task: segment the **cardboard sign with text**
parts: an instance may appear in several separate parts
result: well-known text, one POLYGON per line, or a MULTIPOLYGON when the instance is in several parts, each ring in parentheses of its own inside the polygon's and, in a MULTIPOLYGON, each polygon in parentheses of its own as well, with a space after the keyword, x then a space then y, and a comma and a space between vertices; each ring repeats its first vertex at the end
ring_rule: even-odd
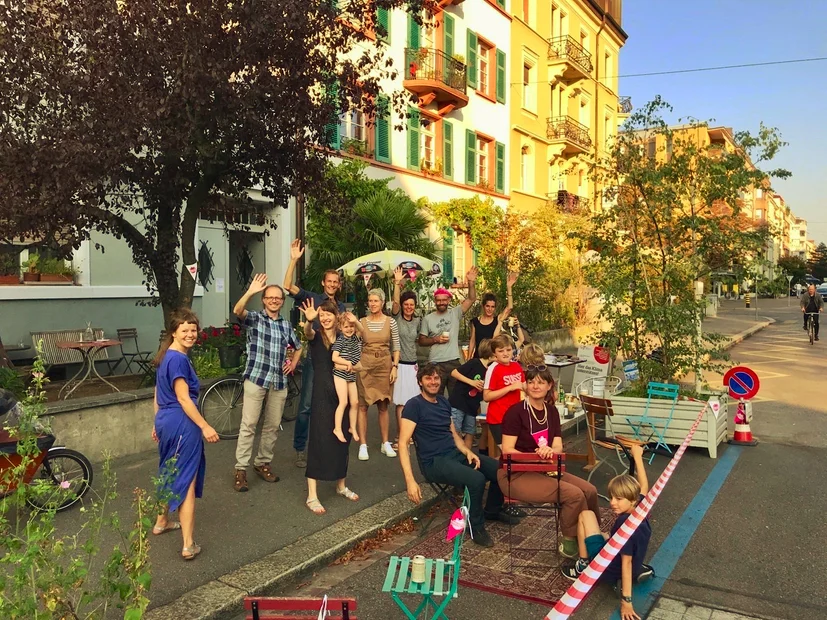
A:
POLYGON ((574 389, 583 381, 590 378, 599 377, 608 377, 610 366, 610 355, 608 347, 593 346, 579 346, 577 355, 579 359, 586 359, 586 362, 576 365, 573 380, 572 389, 574 389))

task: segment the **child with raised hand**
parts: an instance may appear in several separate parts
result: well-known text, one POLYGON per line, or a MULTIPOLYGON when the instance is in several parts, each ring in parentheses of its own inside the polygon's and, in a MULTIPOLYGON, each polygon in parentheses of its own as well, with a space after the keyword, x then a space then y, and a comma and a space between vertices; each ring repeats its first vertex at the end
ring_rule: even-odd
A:
POLYGON ((355 373, 361 358, 362 344, 361 339, 356 333, 362 326, 351 312, 346 312, 339 316, 340 333, 331 348, 332 355, 334 383, 339 401, 338 407, 335 412, 334 435, 342 442, 347 442, 342 429, 345 408, 349 406, 348 416, 349 430, 354 441, 359 441, 357 430, 358 396, 355 373))
MULTIPOLYGON (((649 489, 648 480, 643 462, 643 445, 632 445, 630 450, 634 463, 635 478, 628 474, 617 475, 608 483, 608 492, 611 497, 610 507, 617 516, 609 534, 601 532, 597 515, 588 509, 579 514, 577 535, 579 558, 574 564, 561 567, 562 575, 575 581, 602 548, 607 540, 618 531, 649 489)), ((616 585, 619 579, 621 600, 620 613, 622 620, 640 620, 632 605, 632 586, 634 582, 641 582, 654 576, 654 569, 644 562, 651 534, 651 526, 647 516, 601 575, 599 581, 616 585)))

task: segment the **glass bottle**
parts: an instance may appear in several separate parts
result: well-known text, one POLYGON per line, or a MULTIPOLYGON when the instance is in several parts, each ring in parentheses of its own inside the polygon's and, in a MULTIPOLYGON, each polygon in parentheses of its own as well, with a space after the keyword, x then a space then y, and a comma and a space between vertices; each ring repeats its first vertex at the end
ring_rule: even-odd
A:
POLYGON ((94 330, 92 329, 91 322, 87 322, 87 326, 84 333, 84 341, 89 342, 93 342, 95 339, 94 330))

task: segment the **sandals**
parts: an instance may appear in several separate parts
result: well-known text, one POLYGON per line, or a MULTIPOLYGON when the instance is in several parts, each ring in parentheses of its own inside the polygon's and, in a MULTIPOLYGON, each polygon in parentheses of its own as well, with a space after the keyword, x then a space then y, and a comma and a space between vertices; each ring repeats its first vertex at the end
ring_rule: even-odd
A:
POLYGON ((182 558, 186 561, 190 561, 194 559, 201 552, 201 548, 198 544, 194 543, 189 547, 184 547, 182 550, 182 558))
POLYGON ((307 508, 316 515, 320 516, 325 514, 326 510, 317 498, 309 500, 306 503, 307 508))
POLYGON ((178 521, 167 522, 167 525, 162 528, 158 526, 153 526, 152 531, 153 535, 157 536, 169 532, 181 529, 181 525, 178 521))
POLYGON ((336 493, 341 496, 349 500, 354 502, 359 500, 359 496, 354 492, 347 487, 341 489, 337 489, 336 493))

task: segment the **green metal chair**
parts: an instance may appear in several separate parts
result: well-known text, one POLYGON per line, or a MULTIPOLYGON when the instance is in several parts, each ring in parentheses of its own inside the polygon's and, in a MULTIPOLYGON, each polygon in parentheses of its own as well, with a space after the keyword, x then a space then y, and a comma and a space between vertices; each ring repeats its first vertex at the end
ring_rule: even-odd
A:
POLYGON ((674 384, 649 382, 647 388, 647 403, 642 416, 626 416, 626 420, 635 435, 635 439, 649 443, 653 437, 657 436, 657 440, 648 463, 652 463, 657 449, 662 446, 669 454, 673 454, 665 440, 665 434, 672 419, 678 399, 679 386, 674 384), (649 411, 653 398, 660 400, 671 400, 672 404, 667 418, 653 417, 649 416, 649 411), (642 434, 644 425, 650 427, 652 431, 645 440, 642 434), (662 424, 662 429, 658 426, 662 424))
MULTIPOLYGON (((461 549, 465 535, 464 531, 455 537, 453 553, 450 559, 437 558, 425 560, 425 578, 422 583, 412 582, 412 557, 391 556, 382 591, 390 594, 408 620, 418 620, 421 613, 426 612, 426 618, 433 620, 448 620, 445 609, 450 601, 457 597, 458 580, 461 566, 461 549), (404 594, 422 596, 422 600, 412 613, 400 596, 404 594), (429 605, 433 610, 433 615, 428 615, 429 605), (441 598, 441 602, 437 602, 436 598, 441 598)), ((466 517, 470 502, 469 491, 465 488, 463 504, 466 510, 466 517)))

